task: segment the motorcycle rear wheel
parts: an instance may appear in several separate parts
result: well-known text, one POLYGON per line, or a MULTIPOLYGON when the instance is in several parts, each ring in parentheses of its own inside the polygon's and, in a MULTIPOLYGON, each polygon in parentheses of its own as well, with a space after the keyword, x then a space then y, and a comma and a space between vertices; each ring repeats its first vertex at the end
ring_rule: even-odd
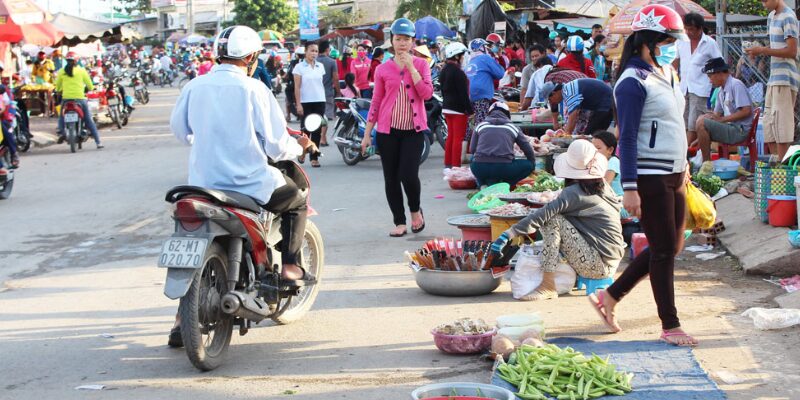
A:
POLYGON ((76 152, 78 143, 77 142, 77 132, 75 132, 75 127, 76 126, 72 125, 70 127, 66 129, 67 142, 68 142, 70 149, 71 153, 75 153, 76 152))
POLYGON ((426 136, 423 141, 423 147, 420 161, 420 165, 421 165, 425 162, 428 157, 430 153, 431 147, 431 143, 426 136))
POLYGON ((16 139, 17 149, 22 152, 26 152, 30 149, 31 145, 31 141, 29 136, 26 132, 22 131, 18 124, 14 129, 13 133, 16 139))
POLYGON ((283 307, 286 301, 290 301, 289 307, 281 316, 271 318, 276 322, 283 325, 294 322, 304 317, 313 305, 318 294, 321 283, 324 264, 324 248, 322 236, 319 230, 312 221, 307 221, 306 226, 303 243, 301 249, 301 260, 300 265, 304 270, 316 277, 316 283, 311 286, 307 286, 300 289, 300 294, 288 300, 284 300, 279 304, 279 308, 283 307))
MULTIPOLYGON (((361 154, 360 149, 354 149, 350 147, 346 146, 339 146, 339 149, 342 154, 342 157, 345 164, 349 166, 353 166, 357 164, 366 158, 361 154)), ((355 126, 350 129, 350 133, 344 137, 349 140, 353 140, 357 138, 357 136, 355 133, 358 128, 359 127, 355 126)))
MULTIPOLYGON (((12 178, 11 180, 7 181, 0 192, 0 200, 4 200, 9 198, 11 194, 13 187, 14 179, 12 178)), ((11 165, 11 159, 10 155, 7 151, 3 157, 3 165, 7 166, 11 165)))
POLYGON ((122 129, 122 124, 119 117, 118 110, 114 107, 110 107, 109 112, 112 122, 116 125, 118 129, 122 129))
POLYGON ((443 114, 440 118, 439 122, 436 127, 434 134, 441 147, 444 149, 446 144, 446 139, 448 131, 448 127, 444 116, 443 114))
POLYGON ((201 269, 196 271, 191 284, 186 294, 180 299, 179 308, 181 335, 188 358, 195 367, 203 371, 209 371, 219 367, 222 363, 232 337, 233 323, 233 317, 223 312, 221 308, 221 298, 227 291, 227 255, 218 243, 212 243, 207 251, 201 269))

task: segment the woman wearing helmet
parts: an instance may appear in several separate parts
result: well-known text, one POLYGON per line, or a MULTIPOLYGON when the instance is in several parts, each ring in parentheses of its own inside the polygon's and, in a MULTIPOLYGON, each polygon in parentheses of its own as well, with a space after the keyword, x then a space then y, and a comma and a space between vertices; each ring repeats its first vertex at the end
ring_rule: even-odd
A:
MULTIPOLYGON (((70 101, 77 102, 81 107, 83 111, 83 120, 95 141, 97 148, 100 149, 104 147, 100 141, 98 132, 89 110, 85 92, 94 90, 94 86, 86 70, 76 64, 76 52, 68 52, 66 58, 66 65, 63 70, 56 78, 55 87, 56 92, 60 93, 62 101, 62 109, 65 102, 70 101)), ((58 142, 62 144, 65 139, 64 132, 64 120, 63 114, 59 116, 57 131, 59 137, 58 142)))
POLYGON ((578 36, 572 36, 567 39, 565 50, 567 51, 566 56, 557 63, 557 67, 568 69, 582 73, 591 78, 596 78, 596 72, 593 64, 591 60, 584 57, 584 43, 582 38, 578 36))
POLYGON ((487 46, 491 56, 499 63, 504 70, 510 67, 510 61, 503 50, 504 42, 502 38, 499 34, 495 33, 490 33, 486 38, 487 46))
POLYGON ((405 191, 412 219, 411 230, 415 233, 421 232, 426 226, 420 203, 421 186, 419 178, 419 164, 425 138, 423 131, 427 130, 427 116, 424 101, 432 96, 433 92, 429 67, 425 60, 411 56, 411 50, 414 45, 415 29, 413 22, 405 18, 400 18, 391 25, 391 40, 395 53, 393 59, 379 66, 375 72, 375 86, 361 151, 366 152, 371 145, 371 135, 373 127, 377 127, 377 145, 380 152, 385 182, 386 197, 393 215, 395 228, 388 234, 393 237, 400 237, 406 234, 406 217, 403 202, 403 191, 405 191))
POLYGON ((464 57, 468 49, 461 43, 455 42, 448 44, 445 48, 446 63, 439 76, 439 80, 443 98, 443 109, 448 129, 448 133, 445 145, 445 156, 444 161, 445 169, 461 166, 462 155, 462 146, 466 133, 469 116, 474 112, 469 97, 469 81, 462 68, 464 57))
POLYGON ((615 305, 648 274, 662 327, 661 339, 673 345, 690 346, 699 343, 681 329, 674 298, 674 256, 682 250, 686 209, 685 190, 687 179, 687 141, 683 112, 685 103, 676 74, 671 66, 676 56, 675 39, 686 40, 683 24, 677 12, 663 5, 649 5, 642 8, 634 18, 632 25, 633 34, 626 40, 617 74, 618 80, 614 90, 620 136, 621 181, 624 191, 623 206, 631 215, 639 217, 650 246, 630 263, 623 273, 608 289, 590 297, 606 324, 615 332, 621 330, 614 315, 615 305))
MULTIPOLYGON (((473 126, 476 126, 484 120, 493 101, 495 86, 494 82, 502 78, 505 71, 491 55, 487 54, 486 43, 483 39, 478 38, 471 41, 470 46, 472 53, 467 67, 465 71, 470 83, 469 87, 471 100, 474 112, 474 121, 473 126)), ((467 140, 469 142, 471 135, 468 135, 467 140)))

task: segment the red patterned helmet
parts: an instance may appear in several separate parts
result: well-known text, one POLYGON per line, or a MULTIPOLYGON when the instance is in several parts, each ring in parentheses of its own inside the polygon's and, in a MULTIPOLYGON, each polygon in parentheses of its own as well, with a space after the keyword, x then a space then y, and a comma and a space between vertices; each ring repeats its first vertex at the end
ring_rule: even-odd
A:
POLYGON ((675 10, 666 6, 658 4, 653 4, 641 8, 635 17, 632 23, 631 28, 633 32, 649 30, 666 34, 671 36, 679 40, 688 40, 681 17, 675 10))
POLYGON ((492 33, 487 36, 485 40, 491 44, 498 44, 502 45, 503 41, 502 37, 498 34, 496 33, 492 33))
POLYGON ((75 52, 73 51, 69 51, 66 55, 66 57, 64 57, 68 60, 73 60, 77 58, 77 56, 75 52))

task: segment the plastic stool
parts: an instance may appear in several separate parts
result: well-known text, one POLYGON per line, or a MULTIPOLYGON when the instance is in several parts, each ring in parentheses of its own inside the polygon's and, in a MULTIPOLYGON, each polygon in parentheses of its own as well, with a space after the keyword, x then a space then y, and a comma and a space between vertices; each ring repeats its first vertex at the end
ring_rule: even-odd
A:
POLYGON ((577 284, 577 289, 580 290, 585 287, 587 296, 594 293, 600 289, 604 289, 610 286, 614 281, 613 277, 611 277, 600 279, 591 279, 579 276, 578 275, 577 284))

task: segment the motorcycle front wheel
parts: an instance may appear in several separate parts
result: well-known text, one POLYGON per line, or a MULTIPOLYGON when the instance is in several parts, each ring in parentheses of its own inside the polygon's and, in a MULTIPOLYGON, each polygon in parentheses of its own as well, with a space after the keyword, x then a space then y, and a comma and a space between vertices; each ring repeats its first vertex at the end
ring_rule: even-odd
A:
POLYGON ((227 291, 227 255, 218 243, 212 243, 207 251, 201 268, 195 272, 192 282, 186 294, 180 299, 179 310, 181 335, 188 358, 195 367, 203 371, 210 371, 221 365, 232 338, 233 322, 233 317, 223 312, 221 308, 221 298, 227 291))
MULTIPOLYGON (((339 149, 342 154, 342 157, 345 164, 349 166, 353 166, 357 164, 361 161, 365 159, 361 153, 360 148, 356 149, 348 146, 339 146, 339 149)), ((359 127, 355 126, 350 129, 350 135, 344 135, 346 139, 351 141, 357 139, 356 131, 359 127)))
POLYGON ((443 114, 440 118, 434 133, 437 141, 439 142, 440 146, 444 149, 446 144, 446 140, 448 132, 448 127, 444 116, 443 114))
POLYGON ((17 149, 22 152, 26 152, 30 149, 31 143, 30 138, 26 132, 22 131, 18 124, 14 129, 14 134, 16 139, 17 149))
MULTIPOLYGON (((9 198, 11 194, 13 188, 14 178, 6 182, 0 191, 0 200, 4 200, 9 198)), ((11 160, 10 153, 6 152, 3 157, 3 165, 11 165, 11 160)))
POLYGON ((277 308, 283 308, 288 300, 289 303, 288 308, 281 316, 271 318, 279 324, 288 324, 296 321, 302 318, 310 309, 313 305, 318 294, 321 283, 324 264, 324 248, 322 236, 320 232, 313 222, 309 220, 306 225, 303 243, 301 249, 301 259, 300 266, 306 271, 316 278, 316 284, 300 288, 299 295, 281 301, 277 308))
POLYGON ((118 111, 116 107, 110 107, 109 112, 110 117, 113 123, 116 125, 118 129, 122 129, 122 124, 118 114, 118 111))
POLYGON ((423 147, 420 161, 420 165, 421 165, 425 162, 429 155, 431 148, 431 142, 426 136, 423 141, 423 147))

